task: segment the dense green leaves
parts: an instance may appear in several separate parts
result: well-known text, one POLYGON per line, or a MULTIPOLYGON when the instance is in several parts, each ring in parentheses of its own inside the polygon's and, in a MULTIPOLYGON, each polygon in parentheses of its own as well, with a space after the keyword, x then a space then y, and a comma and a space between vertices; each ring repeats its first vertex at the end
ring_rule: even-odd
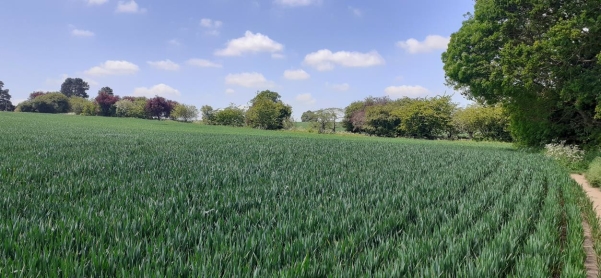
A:
MULTIPOLYGON (((60 92, 64 94, 65 96, 70 97, 75 96, 77 97, 88 98, 87 90, 89 90, 89 84, 82 79, 80 78, 68 78, 62 83, 60 92)), ((111 95, 112 93, 112 89, 110 93, 111 95)))
POLYGON ((475 12, 467 18, 460 30, 452 35, 448 49, 442 57, 448 82, 465 95, 482 103, 493 104, 502 103, 510 114, 512 135, 521 144, 539 146, 555 139, 576 143, 593 143, 601 139, 601 121, 594 117, 601 104, 601 89, 599 55, 601 51, 601 43, 598 39, 601 34, 601 9, 597 1, 573 1, 553 0, 517 1, 484 0, 475 2, 475 12))
POLYGON ((276 92, 266 90, 259 93, 250 101, 251 105, 246 113, 246 122, 248 126, 255 128, 271 130, 282 129, 287 121, 290 119, 292 112, 292 108, 281 101, 281 96, 276 92))
POLYGON ((350 277, 364 276, 383 277, 528 277, 550 276, 584 277, 581 217, 576 204, 579 188, 556 164, 542 156, 504 149, 431 142, 361 138, 340 139, 291 135, 246 129, 97 117, 91 118, 18 113, 0 116, 0 205, 0 276, 65 276, 88 277, 111 276, 227 277, 261 276, 350 277))
POLYGON ((8 89, 3 89, 4 85, 4 84, 1 80, 0 83, 0 111, 13 111, 15 108, 10 100, 11 96, 8 89))
POLYGON ((240 127, 244 125, 245 118, 245 114, 242 109, 237 107, 232 104, 228 107, 214 112, 212 115, 212 119, 209 124, 240 127))

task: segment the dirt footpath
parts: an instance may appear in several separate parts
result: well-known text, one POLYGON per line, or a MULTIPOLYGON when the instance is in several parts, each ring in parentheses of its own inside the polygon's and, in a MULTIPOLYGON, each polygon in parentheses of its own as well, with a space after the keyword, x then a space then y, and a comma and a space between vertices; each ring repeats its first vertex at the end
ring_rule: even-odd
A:
MULTIPOLYGON (((585 237, 584 241, 583 246, 587 255, 585 262, 585 266, 587 270, 587 277, 598 277, 599 274, 599 270, 597 266, 597 259, 596 254, 594 250, 593 242, 591 232, 589 224, 585 221, 583 221, 583 225, 585 237)), ((598 219, 601 218, 601 189, 591 187, 590 185, 583 175, 572 174, 571 176, 576 182, 580 184, 593 204, 593 208, 595 209, 598 219)))

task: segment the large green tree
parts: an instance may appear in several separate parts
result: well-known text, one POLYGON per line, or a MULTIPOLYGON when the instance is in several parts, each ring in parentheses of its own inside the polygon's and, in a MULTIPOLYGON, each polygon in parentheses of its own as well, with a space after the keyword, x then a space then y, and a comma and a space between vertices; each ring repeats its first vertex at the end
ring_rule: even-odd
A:
MULTIPOLYGON (((80 78, 68 78, 62 83, 60 92, 64 94, 65 96, 70 97, 74 96, 78 97, 87 98, 89 97, 86 91, 89 90, 89 84, 82 79, 80 78)), ((111 89, 111 93, 112 95, 112 91, 111 89)))
POLYGON ((11 96, 8 89, 3 89, 4 85, 4 84, 1 80, 0 83, 0 111, 13 111, 14 107, 11 101, 11 96))
POLYGON ((526 145, 540 145, 555 139, 576 143, 591 143, 599 141, 601 132, 601 107, 601 66, 598 61, 601 54, 601 6, 598 1, 533 0, 477 0, 475 4, 474 14, 469 14, 458 32, 452 35, 447 51, 442 55, 447 82, 468 97, 484 104, 503 104, 510 116, 512 136, 520 143, 526 145))
POLYGON ((246 114, 246 121, 248 126, 256 128, 271 130, 280 129, 284 128, 285 123, 290 119, 292 112, 292 108, 281 101, 281 96, 276 92, 266 90, 258 93, 250 102, 250 106, 246 114))

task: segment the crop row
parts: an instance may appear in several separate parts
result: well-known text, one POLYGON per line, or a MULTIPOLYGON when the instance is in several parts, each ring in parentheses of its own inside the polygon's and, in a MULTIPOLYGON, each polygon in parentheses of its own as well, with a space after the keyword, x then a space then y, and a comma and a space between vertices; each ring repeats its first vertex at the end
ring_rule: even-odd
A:
POLYGON ((243 276, 407 276, 516 277, 583 276, 582 228, 576 187, 556 165, 542 156, 517 152, 506 149, 412 142, 354 140, 211 133, 198 126, 198 132, 175 125, 165 127, 158 123, 102 119, 111 123, 92 127, 71 119, 60 124, 52 124, 59 117, 10 116, 21 122, 18 126, 0 117, 0 256, 0 276, 186 276, 190 277, 243 276))

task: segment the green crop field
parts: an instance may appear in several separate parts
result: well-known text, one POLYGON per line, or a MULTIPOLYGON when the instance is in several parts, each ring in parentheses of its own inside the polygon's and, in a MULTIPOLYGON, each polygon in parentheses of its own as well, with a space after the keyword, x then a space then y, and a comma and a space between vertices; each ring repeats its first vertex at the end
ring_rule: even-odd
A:
POLYGON ((502 144, 482 144, 314 135, 207 126, 161 121, 0 112, 0 276, 100 277, 104 276, 219 277, 278 276, 301 277, 439 277, 585 277, 582 222, 579 204, 583 193, 561 168, 540 155, 517 152, 502 144))

